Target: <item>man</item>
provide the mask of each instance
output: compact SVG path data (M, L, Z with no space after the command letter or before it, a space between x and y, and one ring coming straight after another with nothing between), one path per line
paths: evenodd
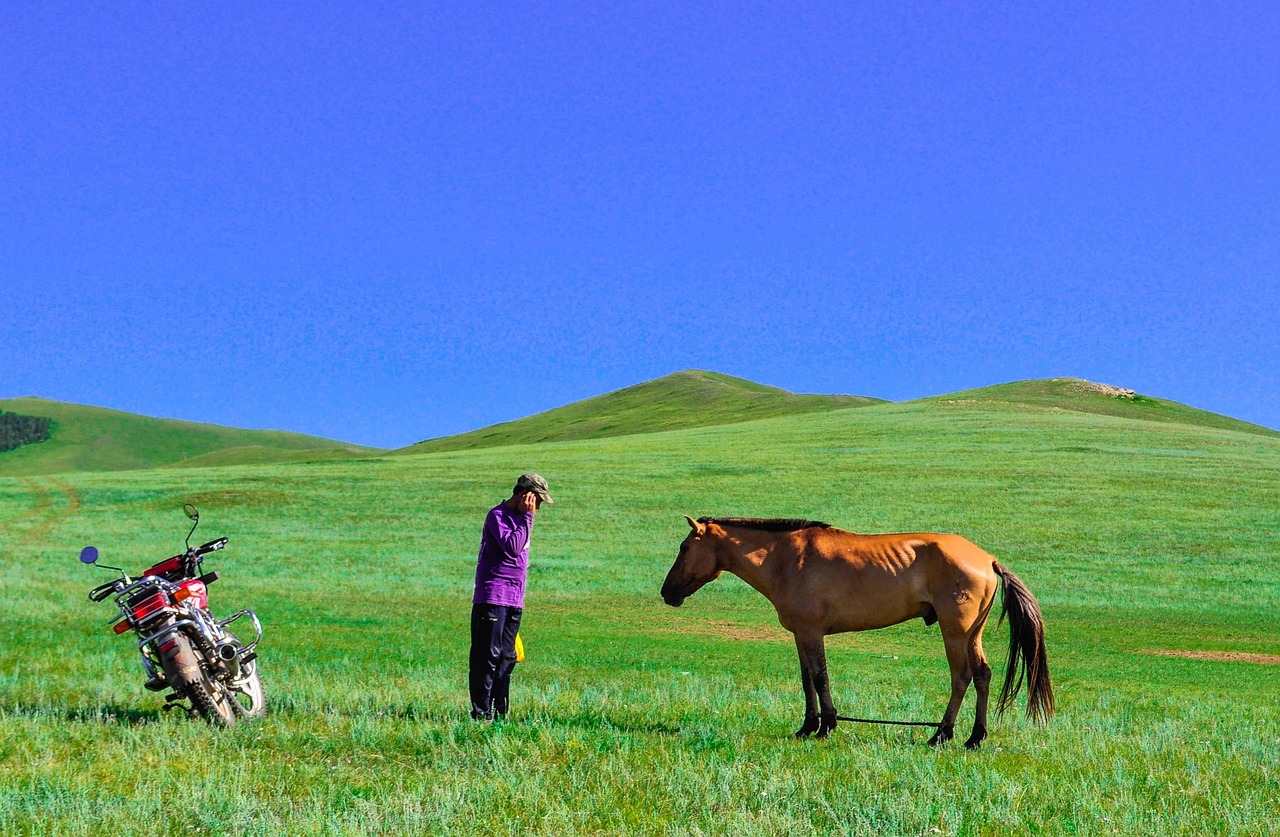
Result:
M528 544L535 516L542 503L552 503L546 480L536 473L524 473L517 479L511 497L489 511L484 524L476 571L472 614L469 682L472 718L490 721L504 717L508 713L510 677L516 661L515 640L522 616L528 563Z

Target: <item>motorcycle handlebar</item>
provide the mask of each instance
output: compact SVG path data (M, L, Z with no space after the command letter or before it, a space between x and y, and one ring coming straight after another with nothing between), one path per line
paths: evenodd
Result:
M228 542L228 537L222 537L204 544L196 548L193 552L198 556L222 549Z
M222 549L228 542L228 537L221 537L192 549L187 554L188 560L195 559L189 566L188 572L193 571L195 565L199 564L203 555ZM119 579L96 587L88 594L91 601L100 602L120 589ZM217 579L217 573L210 573L203 577L212 581ZM173 558L183 558L181 554Z
M119 581L112 581L94 588L89 594L90 601L99 602L115 592Z

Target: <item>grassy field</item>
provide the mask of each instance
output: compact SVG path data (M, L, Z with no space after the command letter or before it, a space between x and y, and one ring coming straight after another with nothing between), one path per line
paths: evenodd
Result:
M0 479L0 627L0 833L145 835L676 834L1161 834L1276 834L1280 790L1280 436L1023 405L956 399L821 413L658 434L366 460ZM1046 729L1006 715L981 751L925 747L926 731L843 725L829 741L792 741L803 711L795 651L764 599L731 576L711 584L676 611L661 604L657 591L685 532L682 514L815 517L855 531L958 531L1000 557L1040 598L1060 713ZM223 732L158 712L160 697L144 691L132 644L106 630L107 609L83 598L107 574L76 562L79 547L96 543L106 562L139 568L181 546L184 500L202 507L201 535L232 537L213 565L225 574L211 592L215 611L253 605L263 620L262 669L273 711L263 723ZM547 475L557 502L538 517L524 631L529 657L517 670L510 723L483 727L466 719L466 628L475 551L483 515L528 468ZM947 671L937 630L917 622L828 642L834 694L842 714L934 721L946 705ZM986 634L999 676L1007 627ZM967 734L971 699L958 726Z
M282 431L250 430L144 416L91 406L66 403L39 398L0 399L0 410L53 419L51 439L18 448L0 455L0 476L25 476L73 472L145 469L183 464L201 466L258 463L288 460L347 458L381 453L378 449L352 445L318 437Z

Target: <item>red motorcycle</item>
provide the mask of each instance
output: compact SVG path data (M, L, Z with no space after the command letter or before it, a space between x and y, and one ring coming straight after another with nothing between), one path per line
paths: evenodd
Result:
M220 578L216 571L198 575L204 556L223 548L228 542L226 536L193 548L189 541L199 522L199 513L192 504L183 507L193 525L186 538L186 551L153 565L134 580L121 568L98 564L104 568L121 572L121 577L93 589L88 597L96 603L113 596L120 613L111 619L115 634L134 632L147 680L145 687L152 691L172 690L166 697L165 710L178 706L213 723L228 726L265 715L266 705L258 670L256 648L262 636L261 624L252 610L244 609L223 620L216 620L208 609L207 586ZM227 628L244 617L255 633L254 639L246 645ZM89 545L79 555L85 564L97 564L99 550ZM189 701L189 708L178 702Z

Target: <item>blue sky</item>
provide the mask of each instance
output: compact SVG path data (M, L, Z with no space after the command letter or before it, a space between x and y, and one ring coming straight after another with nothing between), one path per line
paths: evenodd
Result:
M45 3L5 8L0 42L0 396L36 395L169 417L303 432L391 447L529 414L686 368L709 368L795 391L862 394L901 400L1025 378L1082 376L1280 428L1280 59L1280 7L1270 3L884 4L312 4L216 4L216 8Z

